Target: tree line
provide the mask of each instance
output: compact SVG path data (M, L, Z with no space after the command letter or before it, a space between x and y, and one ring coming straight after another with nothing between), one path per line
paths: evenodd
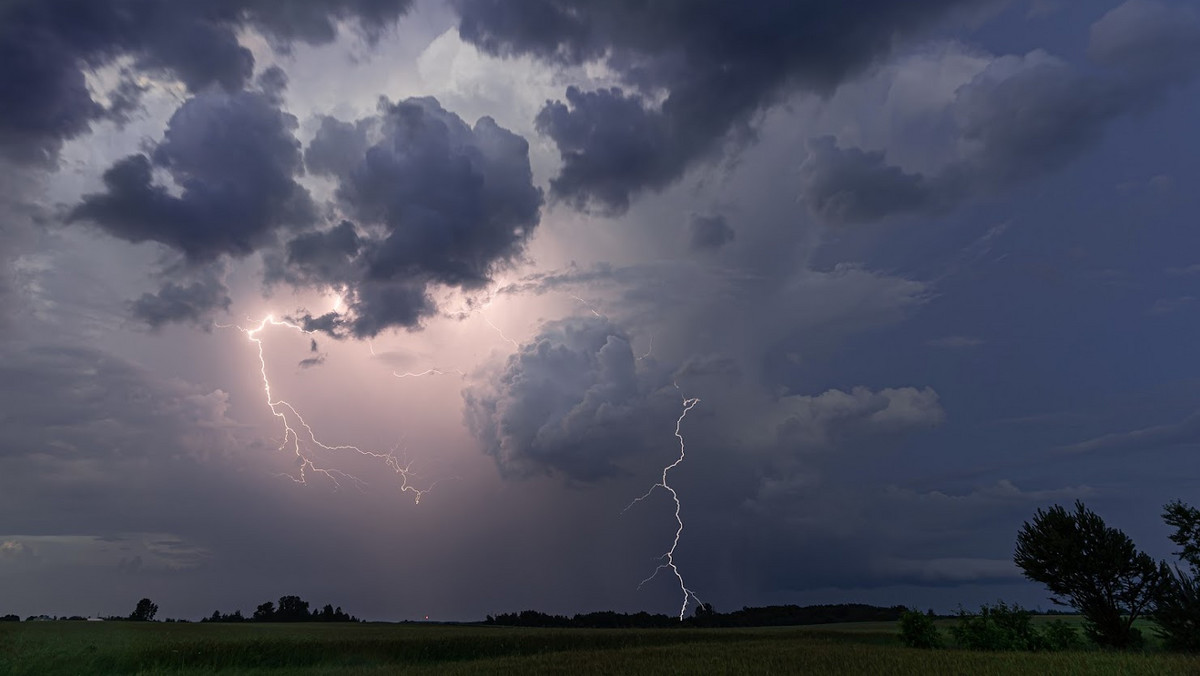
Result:
M201 619L201 622L361 622L358 618L343 611L340 606L335 608L331 603L309 611L310 603L295 595L281 596L277 607L274 602L269 601L259 605L251 616L245 616L240 609L227 614L216 609L211 615ZM129 616L110 616L94 618L79 616L64 617L41 615L28 617L25 621L81 621L91 619L101 619L105 621L135 621L148 622L155 621L159 606L148 598L141 598ZM0 617L0 621L20 621L20 616L9 614ZM166 622L187 622L188 620L167 619Z
M883 607L861 604L814 605L810 606L782 605L759 607L747 607L727 613L721 613L714 610L711 604L702 604L696 608L693 615L681 621L678 617L644 612L624 613L605 611L577 614L573 616L554 615L532 610L487 616L484 624L531 627L625 628L720 627L747 627L780 626L865 621L896 621L905 610L905 606Z
M341 607L327 604L322 608L309 611L310 604L299 596L290 595L279 597L278 607L274 602L268 601L257 606L253 614L247 618L239 609L230 614L215 610L212 615L201 620L203 622L360 622L358 618L344 612Z

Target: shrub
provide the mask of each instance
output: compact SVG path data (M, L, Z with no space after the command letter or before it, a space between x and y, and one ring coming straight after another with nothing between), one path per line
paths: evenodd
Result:
M1015 604L1010 607L1002 601L993 606L982 605L978 614L959 608L959 621L950 631L958 647L973 650L1002 651L1036 651L1049 649L1048 641L1032 626L1032 612Z
M1046 623L1040 631L1047 650L1054 651L1080 650L1084 648L1085 642L1072 624L1062 620L1056 619Z
M934 623L933 617L916 611L905 611L900 619L900 629L901 639L905 646L916 648L927 649L941 648L943 644L941 635Z

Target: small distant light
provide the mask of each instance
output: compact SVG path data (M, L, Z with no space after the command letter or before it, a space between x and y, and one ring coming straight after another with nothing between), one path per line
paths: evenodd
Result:
M424 618L425 620L429 620L429 616L427 615L425 615Z

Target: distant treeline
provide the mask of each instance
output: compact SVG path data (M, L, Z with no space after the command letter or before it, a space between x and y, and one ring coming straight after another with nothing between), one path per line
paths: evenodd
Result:
M358 618L343 612L342 608L327 604L322 608L309 611L309 602L303 600L298 596L284 596L279 599L278 608L274 603L269 601L259 605L251 616L247 617L239 610L229 613L223 613L217 609L212 615L201 620L203 622L360 622Z
M784 605L760 607L744 607L740 610L724 613L715 612L709 603L698 607L694 615L681 621L675 616L642 612L630 614L607 611L595 612L570 616L552 615L533 610L487 616L485 624L504 626L597 628L733 627L752 627L821 624L843 622L897 621L906 610L904 606L883 607L861 604L814 605L810 606Z

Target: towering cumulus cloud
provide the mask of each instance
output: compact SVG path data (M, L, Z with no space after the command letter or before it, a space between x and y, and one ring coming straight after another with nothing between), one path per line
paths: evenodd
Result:
M128 106L129 87L108 94L109 107L96 101L86 83L85 72L126 56L142 71L161 71L182 81L192 93L215 85L232 92L242 89L253 72L254 60L249 50L239 44L236 33L243 27L256 27L282 49L295 40L316 44L333 41L338 20L355 19L369 37L376 34L406 12L412 0L327 0L323 2L284 3L271 0L231 0L219 2L176 2L172 0L19 0L0 4L0 101L0 155L23 162L53 164L63 142L89 131L92 120L121 115Z
M592 481L622 472L617 461L646 449L655 437L651 425L663 418L664 404L677 403L677 397L657 394L638 373L627 335L604 318L589 317L552 322L508 360L503 372L492 383L469 388L464 392L466 422L505 475L515 477L554 474L573 481Z
M954 7L984 4L976 0L945 0L826 2L822 0L769 0L748 5L720 0L667 0L658 2L566 0L538 0L522 4L520 13L501 0L458 0L460 37L495 55L530 55L565 66L601 59L630 88L585 92L573 87L566 90L566 101L548 102L537 118L538 129L556 142L564 163L560 175L551 182L553 194L579 206L590 205L617 213L627 208L631 196L645 189L659 189L678 179L690 165L716 152L724 142L749 134L754 115L795 88L827 93L884 54L897 39Z
M337 179L336 203L348 220L328 231L302 234L288 242L284 255L273 263L274 276L295 285L336 288L348 305L346 312L305 318L309 326L335 335L372 336L391 326L414 328L435 309L426 291L432 284L474 289L488 282L493 271L517 258L539 221L542 193L533 185L526 141L484 116L472 127L430 98L415 98L395 103L381 99L378 115L349 124L326 116L304 158L311 171Z

